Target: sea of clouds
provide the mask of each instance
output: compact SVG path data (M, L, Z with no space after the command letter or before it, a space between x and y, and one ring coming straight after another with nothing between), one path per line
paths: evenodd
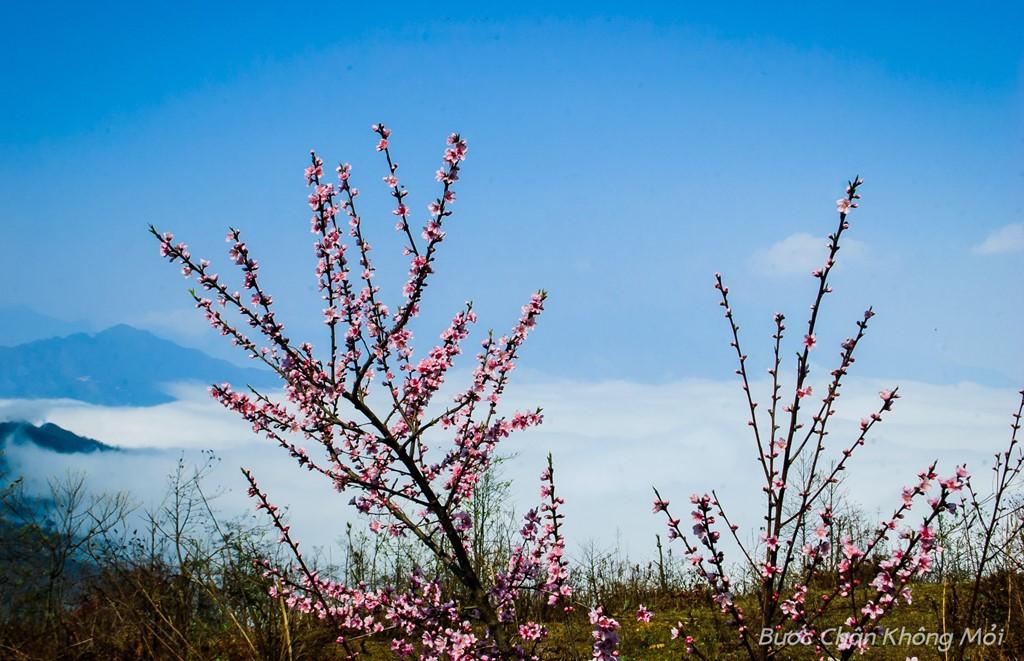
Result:
M505 410L544 408L544 425L512 436L502 447L503 454L515 455L502 465L503 474L512 481L511 502L520 513L537 503L538 479L548 452L553 452L559 491L565 498L566 529L571 553L592 542L606 549L616 545L636 559L653 555L655 534L664 532L664 519L651 514L652 486L677 505L676 516L686 516L690 493L717 491L743 538L756 538L763 494L742 391L735 381L683 380L659 385L612 380L588 382L548 377L523 370L505 398ZM24 476L31 490L43 491L47 479L71 471L84 471L94 491L129 491L143 507L157 504L180 457L197 466L204 459L203 450L213 450L219 458L206 484L219 494L215 506L226 515L252 515L240 466L252 469L277 505L289 508L294 530L306 546L318 546L337 556L337 544L348 520L364 526L347 505L350 496L336 493L323 479L297 467L278 446L251 433L247 424L215 403L201 387L171 386L176 402L150 407L103 407L66 400L0 400L0 418L54 423L82 435L131 450L121 453L61 455L30 445L9 445L6 456L14 474ZM853 459L843 487L872 520L899 503L900 487L913 482L918 471L937 458L943 475L965 461L982 485L987 484L993 454L1007 444L1011 411L1019 399L1015 391L971 384L939 385L904 380L896 406ZM828 442L832 459L855 437L860 418L879 407L878 391L892 387L895 382L851 377L844 387ZM767 382L754 383L754 392L767 393ZM453 374L450 383L463 383L464 374Z

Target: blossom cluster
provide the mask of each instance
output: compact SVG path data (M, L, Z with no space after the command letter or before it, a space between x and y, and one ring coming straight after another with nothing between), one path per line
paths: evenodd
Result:
M589 619L593 629L592 633L594 641L593 645L592 658L599 661L616 661L620 656L618 648L620 640L618 633L620 626L619 622L607 615L600 606L591 610L589 614Z
M569 582L568 562L565 558L565 541L560 531L560 522L565 516L558 511L565 499L556 495L552 459L549 454L548 466L541 474L542 485L540 495L543 502L539 509L535 508L526 512L523 525L519 531L521 542L514 549L505 571L498 574L491 595L498 608L499 617L508 623L516 619L516 600L527 590L541 594L548 606L560 606L566 612L572 612L574 608L571 602L572 588ZM546 633L537 629L534 622L526 625L538 633L537 638L545 637Z

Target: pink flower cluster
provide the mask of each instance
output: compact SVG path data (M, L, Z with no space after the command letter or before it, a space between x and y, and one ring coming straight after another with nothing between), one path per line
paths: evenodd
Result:
M805 606L809 585L800 582L794 587L792 596L781 603L781 611L814 641L819 633L815 626L818 619L824 615L830 602L838 597L848 598L861 583L856 577L859 569L866 566L870 558L886 553L878 562L878 571L869 585L875 592L859 609L858 613L847 618L844 625L856 630L866 630L900 602L910 603L912 599L910 583L913 578L929 571L936 554L940 552L932 525L940 515L957 505L949 499L965 487L968 474L964 467L958 467L954 476L939 481L939 493L929 501L929 511L919 528L904 528L899 534L904 544L889 549L884 545L911 509L915 497L925 495L933 489L936 476L933 465L920 473L918 483L904 490L904 502L890 517L880 523L866 546L862 549L847 536L840 541L841 557L837 568L838 585L831 591L821 596L821 605L808 611ZM830 512L821 512L823 523L815 531L818 543L805 545L804 552L809 561L808 577L821 563L830 543L832 520ZM841 640L839 650L852 649L856 638L856 651L865 652L869 639L851 637L844 644Z
M722 534L712 528L718 521L712 512L717 503L710 494L692 495L689 501L695 506L691 513L692 533L707 554L702 553L699 547L689 541L689 537L682 529L680 519L673 517L669 509L670 503L664 499L655 491L656 497L653 508L655 512L664 512L667 518L668 536L669 540L678 540L683 543L689 563L697 574L706 581L712 590L712 599L722 613L731 616L731 621L742 635L747 631L746 618L743 608L734 601L732 582L726 570L724 559L724 553L718 544Z
M592 658L599 661L616 661L620 656L618 649L620 640L618 633L620 626L619 622L607 615L600 606L591 610L589 614L589 619L593 628L592 635L594 640Z
M560 531L560 523L564 516L557 510L565 501L555 491L552 459L549 454L548 466L541 475L542 484L540 494L543 503L539 509L530 509L524 517L524 523L519 532L522 542L514 548L506 570L497 575L491 595L502 621L511 623L516 617L516 600L528 589L542 595L549 606L561 606L566 613L574 610L570 602L572 589L569 583L568 562L564 559L565 541Z

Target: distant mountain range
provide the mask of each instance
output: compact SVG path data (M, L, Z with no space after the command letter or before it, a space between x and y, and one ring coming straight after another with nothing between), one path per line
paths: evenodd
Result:
M100 405L148 406L174 401L165 389L168 383L185 381L207 383L231 382L239 387L247 384L259 387L271 387L278 384L276 376L268 370L239 367L225 361L213 358L198 350L186 348L142 330L125 325L118 325L94 334L80 333L29 342L11 347L0 347L0 398L36 399L41 398L68 398Z
M92 329L82 323L75 323L51 317L21 305L0 306L0 346L12 346L40 339L68 335L72 333Z
M79 436L52 423L47 423L37 426L27 422L1 422L0 427L0 450L10 443L26 444L31 443L41 448L64 454L120 451L120 449L89 438Z

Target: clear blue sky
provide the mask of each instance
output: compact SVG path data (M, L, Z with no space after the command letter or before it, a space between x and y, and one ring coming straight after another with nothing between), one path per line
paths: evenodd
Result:
M797 234L823 237L834 223L834 202L849 175L865 176L864 205L854 218L852 260L839 272L822 337L826 360L862 308L873 303L880 314L859 366L866 375L948 382L966 379L1001 386L1024 382L1024 245L1024 46L1019 34L1024 15L1020 3L810 3L798 9L760 3L717 10L700 3L590 3L539 9L516 3L514 13L492 14L475 5L246 4L214 11L198 4L26 3L6 6L0 33L0 218L2 245L0 305L20 305L97 327L127 320L201 347L218 346L189 309L184 282L159 260L144 227L153 221L224 265L222 236L228 223L245 230L295 335L320 334L302 171L313 146L330 162L348 160L378 224L380 253L394 255L381 161L373 151L372 121L386 121L416 210L435 193L432 175L447 132L460 129L471 142L456 213L419 335L430 334L466 297L476 299L484 324L507 327L533 288L550 290L549 312L524 358L524 366L555 375L659 381L684 376L730 376L731 365L710 276L718 269L728 276L752 354L767 348L772 311L802 317L814 284L799 265L807 242Z

